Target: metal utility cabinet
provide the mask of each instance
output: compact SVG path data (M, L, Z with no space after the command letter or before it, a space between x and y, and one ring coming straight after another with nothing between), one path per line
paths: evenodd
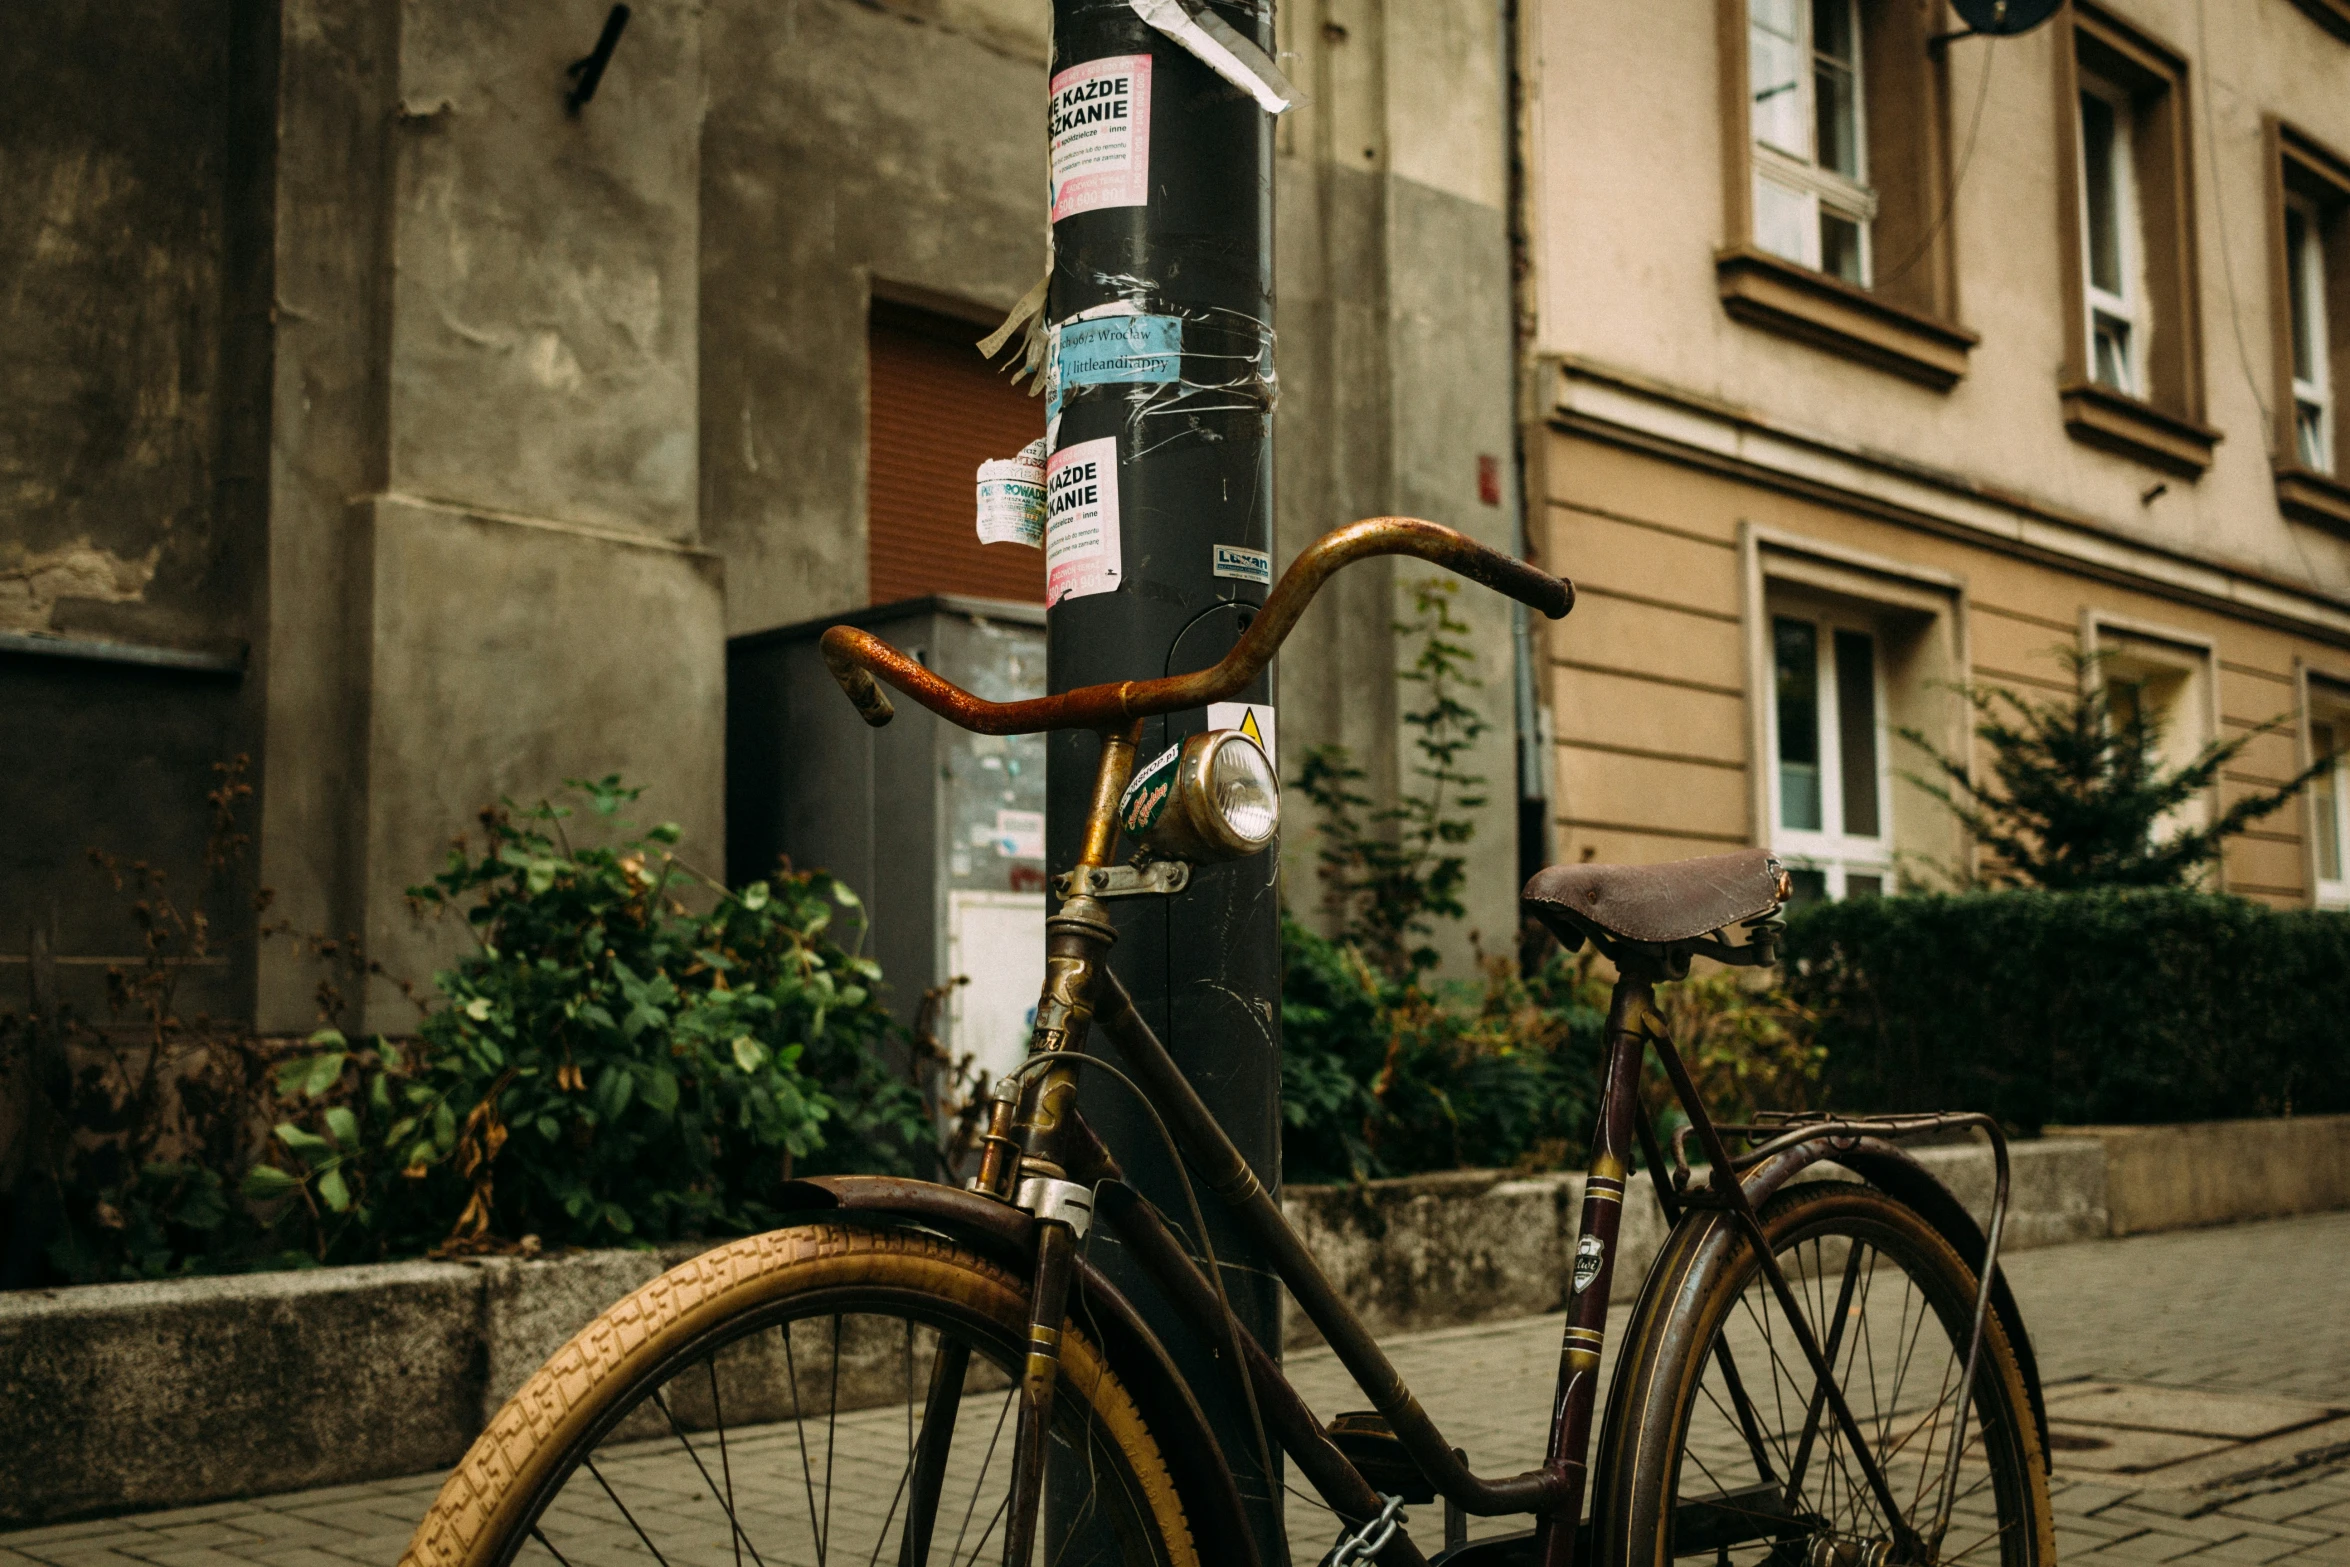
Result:
M772 874L779 862L827 870L859 894L870 923L863 948L883 966L892 1011L910 1026L926 990L963 975L943 1014L942 1043L997 1075L1022 1058L1044 964L1045 748L1042 738L968 735L901 697L892 724L873 730L855 714L822 663L817 639L826 627L845 623L869 629L957 684L995 702L1045 693L1045 630L1041 605L936 595L730 640L727 763L728 880L734 886Z

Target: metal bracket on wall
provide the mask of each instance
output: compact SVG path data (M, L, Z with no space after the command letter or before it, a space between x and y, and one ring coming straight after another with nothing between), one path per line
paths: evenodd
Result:
M1139 866L1079 867L1055 879L1055 889L1063 899L1084 895L1105 898L1179 893L1187 886L1191 867L1186 861L1162 860Z

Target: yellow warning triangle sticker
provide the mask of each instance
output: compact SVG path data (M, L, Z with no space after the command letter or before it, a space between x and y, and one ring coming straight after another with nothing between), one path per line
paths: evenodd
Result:
M1267 749L1263 735L1260 730L1254 710L1247 710L1239 727L1239 732L1249 738L1262 750Z

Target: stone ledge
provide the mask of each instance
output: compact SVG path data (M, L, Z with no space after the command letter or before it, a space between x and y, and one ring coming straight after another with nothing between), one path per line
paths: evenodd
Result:
M23 1525L418 1473L452 1463L499 1404L560 1344L603 1308L699 1248L689 1244L658 1252L595 1252L550 1259L401 1264L0 1294L0 1432L0 1523ZM1582 1175L1469 1171L1369 1183L1362 1188L1290 1187L1282 1201L1347 1298L1383 1334L1556 1310L1581 1203ZM2350 1207L2350 1116L2170 1127L2087 1128L2015 1146L2010 1245L2019 1249L2142 1230ZM1631 1180L1614 1284L1618 1300L1630 1298L1664 1238L1661 1219L1642 1174ZM1988 1207L1992 1172L1986 1148L1951 1145L1917 1152L1978 1216ZM1314 1343L1312 1328L1293 1312L1284 1336L1291 1349Z

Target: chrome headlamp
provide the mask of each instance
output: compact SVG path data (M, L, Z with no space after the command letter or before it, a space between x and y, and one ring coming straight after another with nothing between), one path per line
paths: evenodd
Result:
M1198 862L1223 861L1253 854L1271 845L1279 825L1279 786L1271 763L1257 743L1238 730L1218 730L1195 735L1170 748L1137 772L1119 801L1119 819L1126 834L1146 848L1164 856Z

